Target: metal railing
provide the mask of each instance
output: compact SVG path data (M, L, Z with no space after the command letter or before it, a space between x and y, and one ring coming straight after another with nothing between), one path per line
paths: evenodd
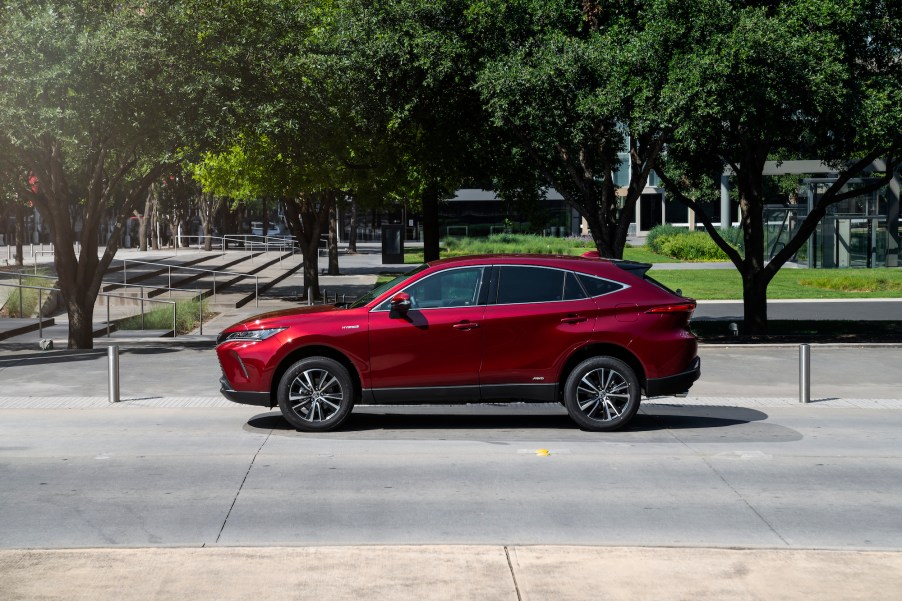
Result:
M141 284L132 284L112 282L103 282L106 284L140 289L138 300L140 301L142 330L146 329L145 324L144 301L157 302L163 302L159 299L152 299L144 295L144 289L163 290L169 292L169 298L172 299L172 291L190 292L194 293L189 298L197 297L199 309L199 334L203 336L203 290L197 289L171 288ZM120 298L134 299L128 295L120 295ZM107 306L108 322L109 320L109 300L108 298ZM214 291L214 305L215 303L215 289ZM110 294L103 292L99 294Z
M0 286L18 288L20 301L20 318L24 316L22 300L22 289L32 289L38 291L38 315L39 337L43 337L43 317L42 313L43 303L42 291L60 292L57 288L19 284L11 284L0 282ZM106 322L107 336L108 338L111 334L110 303L109 298L123 298L134 300L134 297L105 292L99 292L97 296L103 296L107 298L107 318ZM173 336L177 336L177 316L176 301L149 298L145 301L172 305L173 317ZM142 311L142 331L144 328L144 316ZM200 304L202 314L202 301Z
M287 235L283 237L278 237L249 234L236 234L223 236L223 246L227 247L229 242L233 242L237 245L240 244L250 255L252 263L254 260L253 251L262 249L263 252L268 252L272 249L277 250L281 253L285 252L286 248L290 248L293 256L299 250L299 246L293 236ZM282 258L280 253L279 260L280 266Z
M168 269L168 280L169 284L168 288L172 289L172 269L178 270L208 273L213 274L213 295L215 304L216 284L216 274L221 274L254 278L255 288L255 306L259 306L259 276L252 274L248 274L223 270L212 270L185 266L171 265L171 264L138 260L134 259L120 259L123 263L123 285L127 285L127 264L129 263L165 267Z

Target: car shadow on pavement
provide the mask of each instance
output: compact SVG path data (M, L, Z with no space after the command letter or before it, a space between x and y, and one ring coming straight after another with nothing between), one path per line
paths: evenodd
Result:
M801 440L802 435L793 429L767 422L767 414L753 409L737 407L644 406L625 430L605 433L582 431L572 422L562 407L546 406L542 409L524 412L523 408L478 406L469 413L458 407L449 407L446 412L432 406L427 414L422 408L365 406L357 408L340 428L332 432L314 433L296 431L277 411L261 414L249 419L244 429L255 432L268 431L278 435L305 437L350 438L380 436L404 438L465 439L475 431L480 439L490 436L521 438L549 437L576 440L597 440L603 436L607 441L668 443L683 442L787 442Z

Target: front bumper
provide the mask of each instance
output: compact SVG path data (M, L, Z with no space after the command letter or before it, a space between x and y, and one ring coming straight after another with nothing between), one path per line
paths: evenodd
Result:
M690 365L690 369L686 371L676 375L663 378L649 379L646 382L646 395L649 397L662 396L672 396L686 393L692 385L700 376L700 357L695 357Z
M220 392L230 401L241 404L269 407L273 406L269 392L243 391L237 391L232 389L226 377L224 376L220 378L221 389Z

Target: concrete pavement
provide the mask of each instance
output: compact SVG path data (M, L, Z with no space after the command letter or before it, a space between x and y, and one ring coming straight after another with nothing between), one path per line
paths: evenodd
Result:
M633 600L800 601L820 600L866 601L898 599L902 584L902 553L800 550L674 549L665 548L546 546L373 546L369 547L112 549L0 551L0 588L6 601L28 601L40 599L143 601L181 599L207 599L220 601L345 600L437 601L441 600L506 601L628 601Z
M0 598L12 601L46 599L248 599L544 599L677 600L902 599L902 552L865 550L854 545L836 549L777 549L748 541L746 549L699 547L538 545L372 545L265 547L236 546L144 548L0 549ZM32 422L53 409L87 409L103 423L105 414L150 419L165 412L233 410L238 424L256 409L234 406L217 395L218 367L210 345L211 333L163 344L146 342L124 350L120 358L123 402L114 407L107 404L105 351L90 353L0 351L0 420L17 414ZM644 405L652 413L679 414L680 406L739 412L768 407L791 410L796 424L806 422L806 416L873 410L895 415L902 410L902 348L896 345L852 346L814 345L812 355L812 405L798 406L798 354L795 346L702 347L702 377L687 399L657 399ZM320 281L331 294L368 290L374 280L374 256L342 257L343 276ZM768 472L757 445L778 435L773 427L744 442L735 469L753 479ZM284 306L301 283L299 278L286 282L283 296L264 299L262 307L224 313L207 329L213 332L247 315ZM430 430L431 435L461 440L470 430L454 427L454 414L487 410L467 407L447 411L423 423L449 422L446 430ZM632 510L627 489L616 508L586 498L585 515L608 515L615 525L618 512ZM847 491L832 500L838 522L856 523ZM375 429L414 423L366 412L360 418ZM493 423L504 429L522 422L519 410L487 409L502 414ZM0 445L0 472L18 455L32 457L33 451ZM786 516L787 507L777 502L771 510L796 527L806 528L802 514ZM857 439L848 441L842 455L856 454L871 434L862 431ZM700 430L694 441L715 443L723 433ZM893 493L883 490L880 494L892 520ZM66 490L37 497L56 504ZM884 456L885 467L898 469L897 456ZM13 512L27 520L30 507L16 507ZM564 437L578 439L584 432L567 429ZM132 518L140 526L148 517L138 511ZM286 438L282 446L300 444L301 439ZM262 427L280 433L270 418ZM518 508L516 502L507 509L516 521ZM480 521L478 512L467 518L464 511L459 519ZM124 438L130 431L124 423L117 429ZM879 537L880 524L865 524ZM817 430L805 433L809 441L817 440ZM173 458L173 467L191 457ZM614 455L633 452L619 446ZM257 510L244 507L246 519ZM296 495L285 502L303 503ZM69 446L54 452L66 456ZM733 442L743 435L734 429ZM366 427L356 437L368 437Z

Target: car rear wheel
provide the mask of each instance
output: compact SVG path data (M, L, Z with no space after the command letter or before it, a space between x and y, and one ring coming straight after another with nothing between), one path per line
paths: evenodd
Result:
M582 362L570 373L566 381L564 391L564 404L571 418L583 429L593 431L609 431L624 427L632 418L638 409L640 401L640 387L634 371L624 361L611 357L593 357Z
M280 408L287 421L299 431L327 431L338 427L349 415L353 406L353 385L348 370L340 363L327 357L310 357L299 361L291 366L282 376L277 391L277 397Z

